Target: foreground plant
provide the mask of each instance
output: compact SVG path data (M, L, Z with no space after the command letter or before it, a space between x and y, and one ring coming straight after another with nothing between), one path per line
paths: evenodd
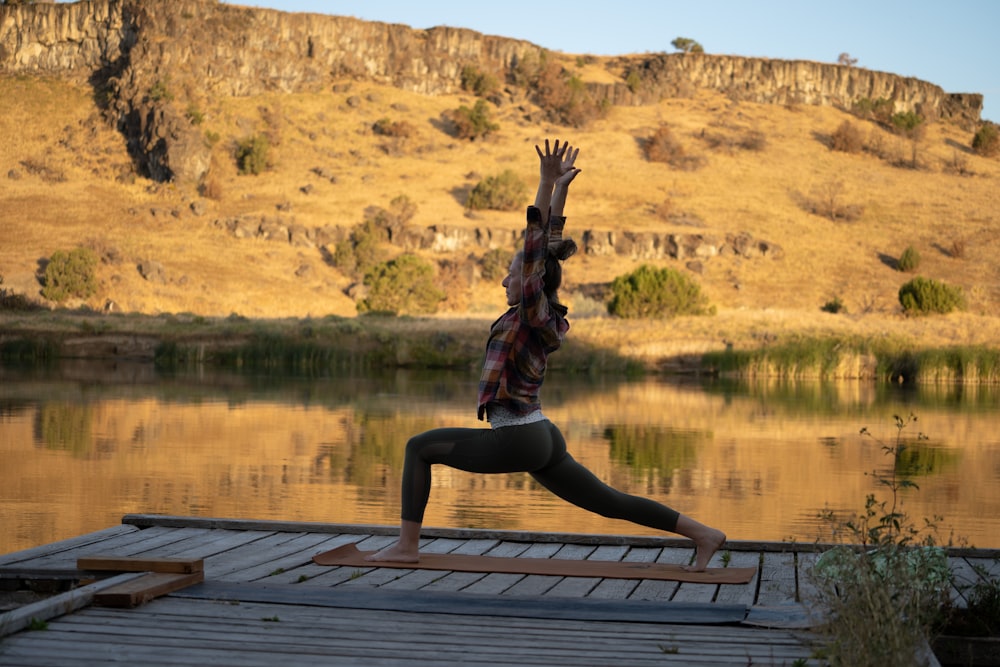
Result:
M823 632L826 638L824 657L830 665L908 667L925 663L930 634L947 607L952 579L945 550L937 545L935 523L926 519L923 526L917 526L903 510L900 495L903 489L919 487L901 474L900 458L907 447L903 435L906 428L916 422L916 416L904 418L895 415L896 439L891 445L875 439L892 462L888 470L871 473L887 494L881 500L875 492L867 496L864 513L843 520L828 512L823 518L834 526L835 533L845 534L855 546L839 546L823 554L816 563L813 574L824 619ZM875 438L866 427L860 434ZM916 439L923 440L927 437L920 433Z

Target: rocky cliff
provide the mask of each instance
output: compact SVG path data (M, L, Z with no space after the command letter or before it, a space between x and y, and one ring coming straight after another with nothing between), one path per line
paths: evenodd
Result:
M108 117L127 137L131 153L141 169L154 179L196 182L209 170L209 153L184 112L191 103L210 96L245 96L271 91L316 91L343 79L368 79L429 95L450 93L460 89L462 68L469 65L505 76L525 61L538 60L545 50L532 43L447 27L417 30L404 25L367 22L347 17L291 13L221 4L213 0L90 0L67 4L38 4L0 7L0 73L65 76L91 83ZM929 82L851 67L804 61L782 61L702 54L651 54L598 60L621 79L617 84L589 83L591 95L621 105L649 104L669 96L686 95L698 88L712 88L744 101L850 106L860 98L893 100L897 111L915 111L927 118L942 119L973 128L980 120L981 94L949 94Z

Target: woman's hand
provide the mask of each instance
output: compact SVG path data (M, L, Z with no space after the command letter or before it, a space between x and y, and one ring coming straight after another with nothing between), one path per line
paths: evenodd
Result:
M543 182L554 183L572 173L569 180L580 170L575 170L574 164L580 149L574 149L567 143L560 145L559 139L555 140L554 146L550 147L549 139L546 139L544 153L537 144L535 147L540 159L540 175Z

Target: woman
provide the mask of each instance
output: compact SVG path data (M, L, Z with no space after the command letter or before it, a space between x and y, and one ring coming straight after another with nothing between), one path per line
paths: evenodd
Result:
M406 447L402 486L401 535L395 544L367 557L371 561L418 562L421 525L431 486L431 465L442 464L470 472L489 473L529 472L544 487L573 504L606 517L627 520L637 524L679 534L694 540L696 551L695 562L685 569L702 572L726 538L721 531L704 525L654 501L620 492L603 483L569 455L561 431L542 414L539 393L545 375L547 356L559 348L569 328L566 308L558 301L562 262L576 251L575 242L561 238L565 219L563 213L569 186L581 170L574 166L579 149L546 140L544 153L539 146L534 147L540 159L540 179L534 206L528 207L524 246L514 257L504 282L509 310L492 324L479 389L479 418L487 417L491 429L453 428L434 429L411 438Z

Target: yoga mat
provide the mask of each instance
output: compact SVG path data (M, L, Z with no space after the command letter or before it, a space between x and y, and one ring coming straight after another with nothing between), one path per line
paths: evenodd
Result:
M651 579L714 584L744 584L750 582L757 571L755 567L733 568L710 568L702 572L689 572L674 564L614 561L497 557L470 555L421 553L419 563L410 563L387 561L366 561L364 557L373 552L358 550L356 545L352 543L315 555L312 561L319 565L334 566L377 567L495 573L503 573L629 579Z

